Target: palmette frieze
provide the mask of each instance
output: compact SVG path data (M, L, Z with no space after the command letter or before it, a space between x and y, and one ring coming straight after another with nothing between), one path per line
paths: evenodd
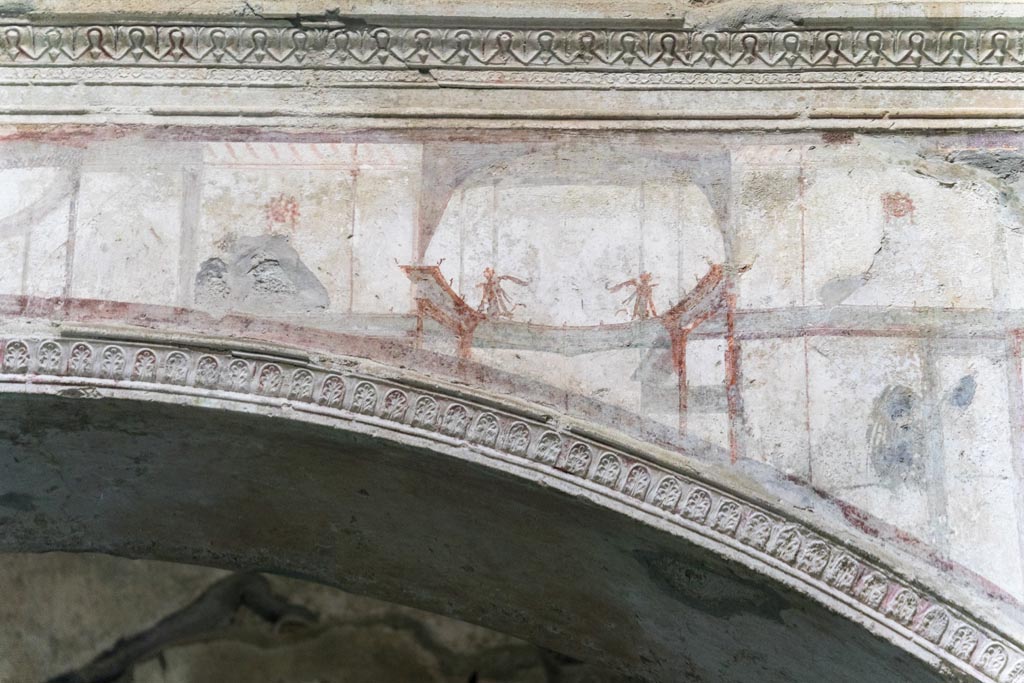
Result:
M995 71L1021 69L1024 64L1024 32L1017 28L989 29L832 29L700 31L694 30L568 29L436 27L422 28L396 27L325 28L188 25L97 25L59 26L12 24L0 27L0 65L62 66L67 65L178 66L369 70L428 69L524 70L534 72L596 71L658 73L718 72L891 71Z
M495 457L573 482L586 489L634 507L725 546L860 611L943 660L970 671L976 678L1002 683L1024 683L1024 651L905 580L803 525L737 496L648 461L643 455L587 438L554 420L545 420L528 411L519 412L471 400L463 394L372 376L340 363L325 367L285 359L172 345L61 337L0 339L0 389L30 384L77 388L77 395L99 396L104 388L194 395L280 407L348 422L361 422Z

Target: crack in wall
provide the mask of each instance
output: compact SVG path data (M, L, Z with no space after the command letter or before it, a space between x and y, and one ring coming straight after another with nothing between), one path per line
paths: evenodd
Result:
M215 639L242 607L246 608L264 621L277 627L293 619L302 622L317 621L317 615L304 607L290 603L283 597L273 592L268 580L259 574L237 573L224 578L212 584L190 604L170 614L148 629L123 638L82 667L51 678L47 683L113 683L130 680L132 671L137 664L161 655L169 647L198 639Z

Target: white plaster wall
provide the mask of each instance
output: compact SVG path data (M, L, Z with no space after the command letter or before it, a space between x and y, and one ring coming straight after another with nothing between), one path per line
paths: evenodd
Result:
M947 159L957 140L856 137L833 143L814 136L735 136L723 145L676 135L650 138L666 176L652 178L644 161L604 140L508 142L487 183L468 172L447 185L427 167L424 141L411 134L362 138L359 134L255 140L149 139L141 133L115 143L85 141L82 167L25 162L0 170L0 296L59 297L168 306L214 314L201 333L218 334L221 317L232 314L255 329L267 320L315 331L320 349L334 333L362 335L374 346L434 350L453 363L469 362L630 414L654 433L681 425L716 463L736 458L762 463L779 478L800 482L964 567L1012 596L1024 591L1021 555L1021 434L1011 410L1023 392L1011 338L1024 324L1023 220L997 198L1014 184L981 168ZM661 314L685 296L714 264L722 264L737 300L738 408L730 409L726 396L728 334L724 309L694 331L686 349L688 413L678 415L679 388L666 331L659 319L631 321L630 286L611 293L609 288L649 270L654 280L653 305ZM485 321L460 362L454 332L429 321L421 338L415 339L415 291L403 265L434 266L472 309L480 303L484 268L522 279L503 283L513 310L510 319ZM255 240L269 250L251 271L233 275L235 288L256 270L271 273L272 297L217 300L202 299L200 270L210 258L231 262L239 246ZM904 428L914 433L906 465L879 463L878 444ZM915 402L906 426L879 418L881 398L905 389ZM563 149L579 176L565 181L565 169L527 156L543 148L555 159ZM448 197L437 225L429 225L424 207L436 192ZM49 208L23 223L3 220L43 200ZM700 185L696 171L718 164L721 179ZM1024 149L1024 141L1012 135L999 140L1000 149ZM440 364L417 368L428 375L449 372ZM967 376L972 390L950 402ZM601 164L616 164L610 180L600 176ZM0 160L18 156L0 141ZM312 335L289 332L289 343ZM358 356L360 348L333 348Z

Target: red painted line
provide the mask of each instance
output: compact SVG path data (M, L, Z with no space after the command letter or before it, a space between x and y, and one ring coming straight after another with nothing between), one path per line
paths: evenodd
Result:
M735 331L736 299L735 294L730 292L726 295L727 325L727 343L725 356L726 384L726 390L730 459L732 463L736 463L740 456L740 450L738 429L742 412L742 403L740 393L740 350Z

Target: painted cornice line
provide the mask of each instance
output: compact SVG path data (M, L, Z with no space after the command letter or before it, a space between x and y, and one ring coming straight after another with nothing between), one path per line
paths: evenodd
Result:
M488 27L458 25L420 28L403 26L299 27L233 25L137 24L38 25L0 22L0 66L111 66L178 67L388 71L445 69L498 71L647 73L670 74L704 73L883 72L994 72L1024 70L1024 31L1017 27L979 29L945 28L865 28L750 30L665 30L514 27L500 24Z
M589 436L552 414L494 403L467 393L368 372L340 359L313 362L240 350L193 347L172 341L128 342L83 336L76 338L0 337L0 392L54 393L64 397L96 398L114 396L163 401L170 397L245 405L265 411L278 410L290 417L340 426L359 425L378 433L400 434L436 443L437 447L463 449L532 470L543 476L566 481L596 496L640 511L712 545L715 549L821 597L865 623L883 625L891 640L928 653L934 660L977 680L998 683L1024 683L1024 653L1018 645L902 577L802 524L732 493L652 461L642 453Z

